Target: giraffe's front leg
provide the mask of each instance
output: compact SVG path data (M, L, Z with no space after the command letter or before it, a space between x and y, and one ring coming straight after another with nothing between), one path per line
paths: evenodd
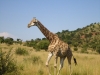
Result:
M57 61L58 57L56 56L55 55L54 63L54 67L57 68Z
M49 75L51 75L49 68L48 64L49 66L49 62L51 58L53 55L53 53L51 51L48 55L47 62L46 60L46 65L48 69Z
M48 66L50 60L53 55L53 53L51 51L48 55L47 61L46 62L46 66Z

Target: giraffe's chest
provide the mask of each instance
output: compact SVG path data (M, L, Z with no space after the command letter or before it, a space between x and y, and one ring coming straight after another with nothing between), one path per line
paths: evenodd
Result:
M52 49L56 47L59 43L59 40L54 40L56 41L51 42L49 46L49 48L53 48Z

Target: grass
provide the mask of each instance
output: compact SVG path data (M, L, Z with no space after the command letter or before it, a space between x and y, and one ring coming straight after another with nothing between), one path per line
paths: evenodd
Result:
M0 46L1 48L2 46L2 50L7 51L11 48L13 49L12 53L14 57L17 62L16 62L19 67L20 74L18 75L48 75L47 69L45 65L46 60L47 58L48 52L43 51L35 52L35 50L30 47L23 46L21 45L17 45L7 46L3 44L3 45ZM72 75L100 75L100 71L99 73L100 67L100 55L91 54L75 53L74 51L73 55L74 53L74 56L77 60L78 65L76 66L75 67L74 62L72 59ZM29 55L25 56L23 55L19 56L21 55L17 55L15 54L16 48L17 48L19 47L23 48L29 52ZM64 62L64 66L62 70L61 71L60 75L69 75L69 68L67 60L67 58ZM53 56L49 64L50 65L50 69L52 73L52 75L53 75L54 71L54 58ZM57 67L58 65L57 70L59 67L59 59L58 62ZM6 73L5 75L7 75Z

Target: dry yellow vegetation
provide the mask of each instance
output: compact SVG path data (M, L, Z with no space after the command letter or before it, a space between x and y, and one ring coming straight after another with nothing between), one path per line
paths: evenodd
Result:
M13 58L16 60L16 64L17 64L19 68L19 73L20 71L19 75L48 75L47 69L45 65L46 60L47 58L48 52L42 51L36 52L32 47L28 47L16 44L15 45L7 46L6 44L2 44L1 43L0 48L2 48L3 51L8 51L11 47L12 49ZM74 56L77 60L78 65L76 66L75 67L74 62L72 59L72 75L100 75L100 55L91 54L87 54L77 53L73 52ZM25 48L29 53L30 54L25 56L23 55L17 55L15 52L16 48L19 48L17 47ZM69 66L68 68L67 58L64 62L64 66L63 69L62 69L60 74L63 75L69 75ZM54 69L53 64L54 66L54 58L52 58L49 65L52 73L52 75L54 74ZM58 68L59 66L59 59L58 61Z

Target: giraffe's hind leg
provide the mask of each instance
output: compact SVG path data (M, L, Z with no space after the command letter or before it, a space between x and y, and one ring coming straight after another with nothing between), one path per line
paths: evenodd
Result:
M72 75L71 64L71 60L72 56L68 57L67 56L69 67L70 75Z
M65 58L65 56L64 58L60 58L60 65L57 75L61 74L60 73L60 71L63 67L63 65Z

